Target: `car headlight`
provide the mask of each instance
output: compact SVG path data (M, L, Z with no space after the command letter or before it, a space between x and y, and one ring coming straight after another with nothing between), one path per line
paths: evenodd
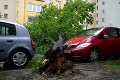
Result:
M75 48L84 48L90 45L92 43L82 43L84 44L80 44Z

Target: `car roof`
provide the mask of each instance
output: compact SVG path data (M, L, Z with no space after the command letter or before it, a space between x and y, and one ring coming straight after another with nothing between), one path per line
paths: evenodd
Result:
M100 26L98 27L94 27L97 28L115 28L120 29L119 27L109 26ZM90 29L92 29L91 27ZM93 27L93 29L94 29L94 28Z
M13 22L2 20L0 20L0 22L3 22L16 25L20 26L24 26L23 25Z
M114 26L101 26L101 27L98 27L98 28L119 28L119 27L114 27ZM96 28L97 28L97 27Z

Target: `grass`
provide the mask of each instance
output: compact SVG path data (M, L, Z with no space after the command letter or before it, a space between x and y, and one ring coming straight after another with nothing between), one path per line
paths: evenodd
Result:
M2 74L0 74L0 80L6 80L4 75Z
M40 57L41 59L45 57L44 56L40 54L35 54L31 61L27 64L26 68L32 68L34 64L35 66L36 64L36 63Z
M34 72L38 72L42 65L42 61L44 60L44 55L39 54L35 54L35 55L31 61L30 61L26 67L27 68L33 69L31 70Z
M120 59L116 60L113 60L101 61L96 62L96 64L97 64L101 67L107 70L112 71L116 70L120 70Z
M86 78L81 78L78 80L89 80Z

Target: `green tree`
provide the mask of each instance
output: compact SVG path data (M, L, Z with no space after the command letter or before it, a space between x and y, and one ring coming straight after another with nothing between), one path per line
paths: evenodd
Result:
M94 3L90 3L86 1L78 0L69 0L64 6L62 9L59 9L51 3L51 5L50 3L48 7L44 6L44 9L36 16L37 20L29 24L30 23L25 24L25 25L28 29L32 38L33 38L36 44L37 50L37 52L42 52L39 50L43 50L44 52L43 48L45 49L44 45L45 46L50 44L50 42L48 36L50 36L54 39L57 40L56 33L55 35L56 31L60 31L62 35L65 40L76 34L82 30L82 26L80 25L79 24L79 23L84 24L85 19L86 19L86 23L85 23L86 25L91 24L92 24L93 20L93 18L91 14L94 10L95 5Z
M79 26L80 22L82 24L86 24L86 25L90 24L90 26L93 22L93 17L91 13L93 13L95 6L95 4L94 3L90 3L86 1L78 0L68 0L68 1L64 6L64 7L61 12L60 17L60 21L58 22L60 22L62 27L63 27L62 29L64 33L65 39L70 37L74 35L80 31L81 31L83 27L80 25ZM86 19L86 23L85 21Z

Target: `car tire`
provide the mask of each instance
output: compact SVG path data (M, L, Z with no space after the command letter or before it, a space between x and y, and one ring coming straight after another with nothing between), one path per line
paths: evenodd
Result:
M94 48L90 49L87 59L88 62L93 62L99 60L99 50L97 48Z
M25 67L28 63L29 61L29 56L26 51L22 50L16 50L14 51L13 51L9 58L9 63L10 63L12 67L21 68Z

